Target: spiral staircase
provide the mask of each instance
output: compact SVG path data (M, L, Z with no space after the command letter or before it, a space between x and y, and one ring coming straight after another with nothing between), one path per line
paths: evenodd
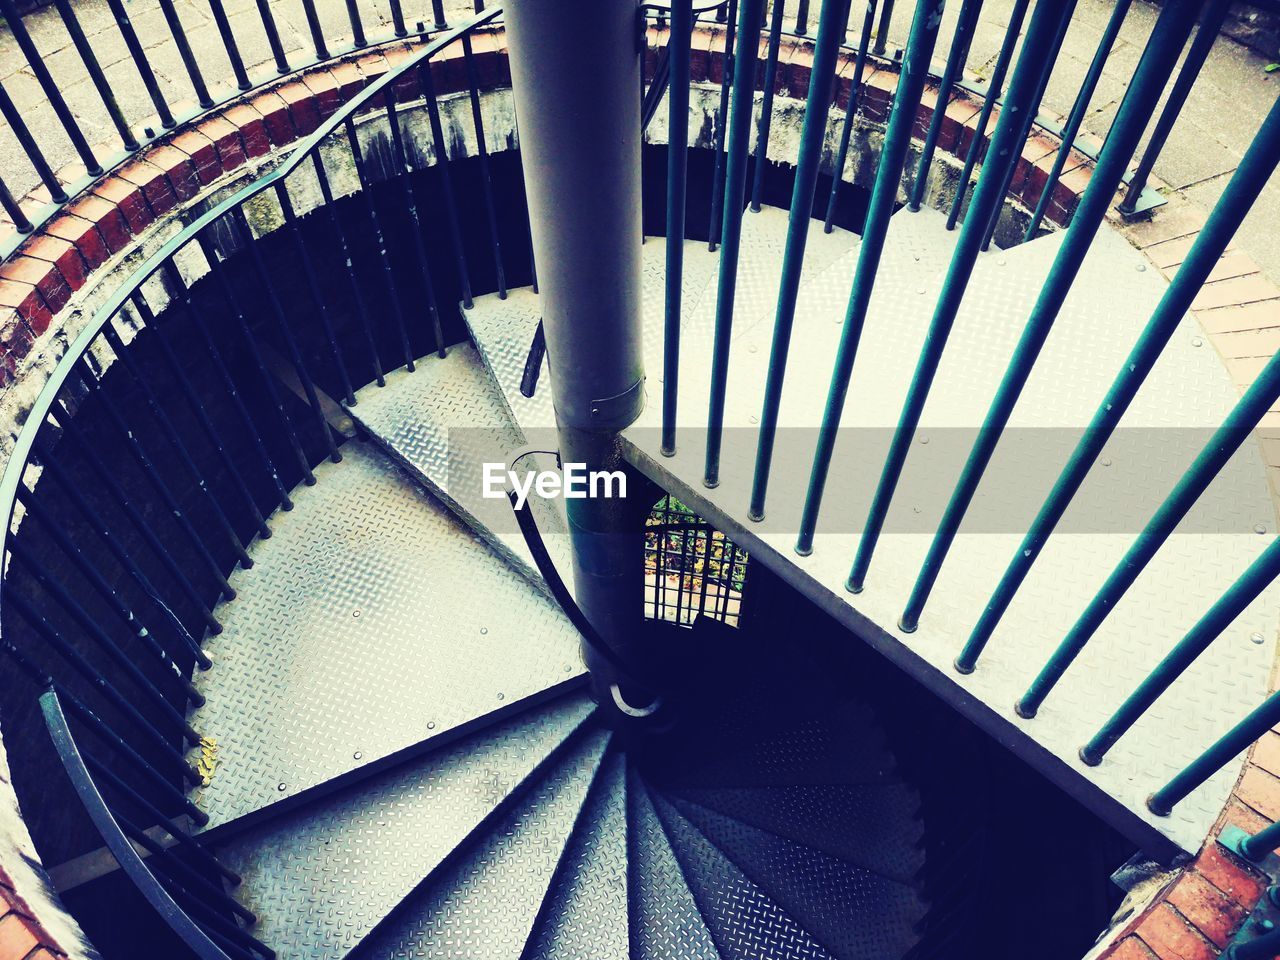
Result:
M741 0L708 30L715 3L651 8L648 38L666 43L640 92L608 54L630 43L635 10L604 17L599 49L511 61L517 97L477 54L507 43L497 7L432 37L320 121L297 148L208 203L193 204L75 333L25 415L0 491L12 514L2 590L5 738L26 823L65 903L106 960L135 955L213 960L412 958L663 960L896 960L1084 954L1130 888L1197 855L1235 795L1241 752L1270 726L1276 516L1266 465L1239 410L1280 380L1268 365L1244 399L1187 308L1195 292L1163 278L1106 215L1164 79L1196 18L1191 0L1170 0L1076 214L1049 230L1005 196L1070 11L1037 2L1003 98L973 197L966 169L946 217L961 158L932 159L943 109L905 179L937 18L916 17L906 51L883 61L896 86L880 127L857 128L864 167L844 180L875 4L843 66L835 61L849 10L823 3L803 111L794 90L773 114L784 5ZM632 484L621 514L591 513L536 495L523 511L488 486L488 468L525 461L551 473L587 433L568 391L632 351L645 376L622 393L590 392L590 417L618 417L602 456ZM1207 274L1278 160L1279 106L1180 270ZM619 82L613 111L596 109L599 150L549 149L539 83L573 101L568 65ZM613 231L572 230L529 171L565 181L646 128L651 142L593 185L617 204L565 192L583 220L624 210ZM1051 299L1049 322L995 436L1008 436L968 490L938 575L934 552L1009 380ZM1136 354L1164 313L1165 337L1124 399L1125 427L1081 461ZM1131 544L1207 456L1222 461L1140 564ZM605 300L635 277L621 307L564 338L567 277ZM1056 534L1026 548L1044 491L1081 468ZM720 82L689 85L689 54L711 35L723 41ZM981 4L965 2L940 85L956 81ZM741 39L760 24L765 79L760 117ZM710 194L710 226L686 229L685 188ZM1105 611L1064 663L1061 643L1106 596ZM1062 846L1046 871L1023 848L1051 831ZM1159 682L1159 691L1117 730L1116 705ZM1263 955L1271 930L1243 925L1244 957ZM640 196L657 159L669 165L663 198ZM609 633L588 617L621 581ZM1031 558L997 615L991 589ZM583 517L625 526L618 552ZM919 618L918 580L933 563L929 611ZM829 118L831 79L857 73ZM566 52L562 23L547 23L543 45ZM826 223L814 206L821 172L831 197ZM1053 668L1058 672L1030 707L1025 690ZM696 42L673 45L679 16ZM686 150L702 121L715 136Z

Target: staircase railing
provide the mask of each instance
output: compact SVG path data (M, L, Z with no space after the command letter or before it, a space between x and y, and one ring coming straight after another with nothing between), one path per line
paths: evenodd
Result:
M201 957L240 960L274 955L247 931L255 918L223 888L236 878L218 866L179 821L205 826L210 820L190 794L216 777L216 746L198 731L199 686L192 674L213 667L204 642L220 631L216 603L235 597L231 572L252 566L249 543L271 533L267 517L293 506L290 492L297 483L314 483L316 462L340 459L344 434L329 393L355 404L355 388L432 351L444 356L446 343L436 291L445 289L469 306L475 262L462 237L442 114L446 107L471 128L487 247L501 296L511 271L499 239L497 198L488 166L481 83L472 40L503 12L496 5L438 36L344 104L279 165L196 218L144 261L108 298L71 343L34 402L0 481L7 569L0 594L5 623L0 651L43 696L41 704L58 755L102 842L166 923ZM434 68L445 51L460 51L464 78L446 100L437 92ZM338 204L349 193L373 241L359 244ZM356 273L362 264L382 277L380 310ZM415 174L430 167L438 189L428 211ZM337 330L332 313L345 294L356 330ZM274 242L295 268L273 271L262 248ZM389 230L396 215L407 232L407 249L393 250ZM316 208L322 232L301 230L304 203ZM286 306L300 296L309 304L304 323ZM411 128L413 110L427 114L420 133Z
M1124 208L1131 211L1221 23L1225 4L1213 3L1204 15L1181 73L1174 70L1202 8L1196 0L1166 1L1050 269L935 533L899 622L903 633L916 631L936 579L1017 402L1104 217L1113 204L1170 76L1179 77L1130 185ZM950 226L964 219L846 582L851 593L863 590L877 543L979 252L988 245L1070 22L1072 4L1036 3L1015 65L1014 46L1030 3L1018 2L1000 51L951 209ZM1071 456L954 665L958 673L972 673L996 626L1090 468L1280 160L1280 102L1268 116ZM938 32L938 2L919 0L903 57L861 235L856 266L795 546L799 555L811 553L838 430L891 216L895 209ZM765 515L772 455L806 236L836 76L834 51L847 26L841 0L824 0L819 16L764 396L748 517L758 523ZM1280 397L1279 353L1268 363L1149 522L1017 704L1020 716L1031 718L1106 617L1207 487ZM749 142L749 95L760 50L740 44L732 66L735 112L728 125L720 230L722 244L707 420L704 485L720 483L720 449L737 277L734 267L742 215ZM1280 546L1273 545L1230 587L1080 753L1093 765L1280 572ZM1151 812L1167 816L1176 804L1280 720L1279 693L1257 708L1149 800ZM1129 5L1120 3L1112 15L1063 131L1065 137L1023 239L1036 233ZM942 87L913 181L906 184L910 205L919 208L930 166L930 151L947 104L945 87L957 85L979 3L965 2L943 76ZM667 286L662 453L675 454L681 317L679 285ZM741 0L737 31L755 38L762 3ZM673 162L667 186L672 196L683 195L685 170ZM680 276L683 247L668 245L668 276ZM836 154L836 170L844 169L851 105ZM860 76L871 30L863 28L855 71ZM984 134L997 101L1001 111L988 145ZM973 170L981 164L971 200L965 203ZM767 74L777 53L771 43L764 54ZM671 128L685 123L673 100Z

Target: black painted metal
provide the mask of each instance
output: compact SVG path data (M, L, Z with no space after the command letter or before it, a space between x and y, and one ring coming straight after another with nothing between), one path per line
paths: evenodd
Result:
M462 292L462 304L465 309L473 306L470 277L463 243L455 193L450 172L450 162L447 142L444 137L432 73L427 63L417 71L427 106L434 150L434 167L441 182L445 217L452 245Z
M461 41L474 129L476 137L478 162L480 167L485 210L496 273L497 288L500 299L507 299L507 285L499 235L498 224L489 160L489 152L485 134L479 94L480 83L473 52L470 34L464 34Z
M403 363L410 372L416 370L400 298L391 264L378 210L373 195L372 182L368 175L363 153L353 121L348 117L345 123L346 135L361 188L361 193L369 223L373 233L391 308L392 318L400 341Z
M41 706L49 732L64 768L80 800L112 855L134 885L165 922L201 960L226 960L230 956L175 902L136 851L90 777L63 711L63 703L70 703L65 697L51 691L41 697ZM263 947L259 955L271 957L275 954Z
M416 188L411 177L414 167L409 143L402 133L396 109L395 87L388 87L386 94L386 110L392 143L394 175L401 188L405 205L411 221L411 231L420 271L435 351L439 357L445 356L445 346L441 318L425 243L425 224L419 210Z

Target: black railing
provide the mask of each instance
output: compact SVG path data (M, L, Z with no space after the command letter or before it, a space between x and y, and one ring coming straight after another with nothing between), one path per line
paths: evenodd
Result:
M200 684L192 675L213 665L203 646L219 630L217 603L234 597L231 572L252 566L251 542L270 535L270 514L292 508L292 486L313 483L320 459L341 460L343 436L327 414L329 393L355 404L355 388L447 346L438 289L469 306L473 272L505 291L506 277L528 272L525 265L504 263L503 230L528 235L522 211L499 210L485 146L483 97L471 39L499 19L495 6L435 38L327 118L282 164L198 217L155 252L112 294L70 345L33 405L0 481L9 563L0 596L5 625L0 651L38 691L59 758L100 839L139 890L198 957L240 960L274 956L247 931L254 918L223 887L229 876L177 822L184 817L201 826L209 821L188 793L211 774L199 728ZM462 52L464 85L450 94L451 119L470 123L478 174L489 263L479 263L464 245L440 103L431 74L434 57L451 47ZM270 243L295 269L274 270L265 248ZM353 171L355 183L338 184L338 168ZM303 203L318 210L304 231ZM380 279L377 295L365 288L369 274ZM433 192L424 196L423 179L429 167Z

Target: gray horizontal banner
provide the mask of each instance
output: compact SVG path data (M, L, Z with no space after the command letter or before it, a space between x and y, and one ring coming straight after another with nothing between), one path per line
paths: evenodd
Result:
M1063 534L1138 534L1212 436L1211 428L1133 428L1117 429L1092 468L1056 529ZM1016 534L1027 531L1084 432L1077 428L1009 428L1004 433L965 516L961 533ZM884 524L884 533L934 534L977 436L976 428L922 428L914 439ZM1233 456L1179 526L1178 533L1211 535L1275 533L1276 522L1266 467L1258 441L1251 438ZM894 432L891 428L850 428L839 431L822 501L818 532L832 534L861 534ZM695 493L706 496L732 515L745 519L757 453L758 431L753 428L725 429L721 448L720 487L712 492L700 484L707 434L700 429L679 431L675 458L653 457L660 485L666 473L695 483ZM751 526L763 533L798 533L818 438L817 429L780 429L776 435L764 520ZM450 433L450 488L477 498L497 490L501 510L488 511L487 522L515 531L515 521L497 482L506 458L502 437L488 431L461 429ZM532 498L537 497L537 479L524 476L530 470L554 470L554 457L526 458L516 472ZM626 435L633 449L657 450L659 436L632 428ZM558 444L554 429L529 436L530 447L554 451ZM617 482L582 476L574 488L601 491ZM542 482L544 491L563 496L563 477ZM644 486L632 482L626 494L639 496Z

